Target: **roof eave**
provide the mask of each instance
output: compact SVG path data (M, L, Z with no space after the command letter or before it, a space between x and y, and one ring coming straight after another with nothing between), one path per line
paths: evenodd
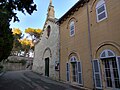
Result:
M68 18L70 15L74 14L75 10L76 11L81 7L83 7L86 2L87 1L88 3L89 0L79 0L76 4L65 13L58 21L60 24L63 20L64 22L64 19Z

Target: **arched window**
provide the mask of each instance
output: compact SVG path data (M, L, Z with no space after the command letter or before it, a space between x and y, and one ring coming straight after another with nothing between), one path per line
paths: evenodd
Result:
M102 59L102 64L104 68L104 72L103 72L105 75L104 79L106 84L107 89L108 88L112 88L116 90L119 89L120 89L120 57L116 56L114 52L110 50L107 50L107 49L103 51L100 55L101 61ZM94 66L98 66L96 67L100 68L99 65L95 64ZM97 71L96 74L98 73ZM96 68L95 69L96 71Z
M99 0L99 1L96 6L96 10L97 22L99 22L107 18L107 14L105 2L104 0Z
M73 55L70 59L70 62L77 62L77 58L74 56Z
M100 54L100 58L104 58L115 57L115 53L113 51L109 50L105 50Z
M74 36L75 34L75 25L74 21L71 21L70 24L70 36Z
M50 24L47 28L47 37L51 36L50 35L51 29Z

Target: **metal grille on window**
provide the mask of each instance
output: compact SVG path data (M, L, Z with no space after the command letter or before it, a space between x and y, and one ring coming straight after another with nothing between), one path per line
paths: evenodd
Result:
M110 58L107 58L103 60L104 63L105 71L106 83L107 87L116 88L120 88L120 78L119 73L120 75L119 70L119 60L118 60L114 57Z
M73 82L77 82L77 63L75 62L73 62L71 63L72 67L72 74Z

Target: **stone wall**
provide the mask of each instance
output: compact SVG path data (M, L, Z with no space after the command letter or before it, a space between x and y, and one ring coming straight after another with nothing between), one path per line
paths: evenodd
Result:
M20 60L25 59L23 60L28 60L32 61L34 59L30 57L31 58L25 57L13 56L9 56L8 59L11 60Z
M12 56L8 57L8 59L4 62L1 64L4 66L4 70L10 71L23 70L31 70L32 68L33 58L20 57L16 56Z
M57 24L53 22L49 21L47 21L46 24L46 28L44 28L44 31L40 39L39 44L38 42L35 46L35 56L33 62L33 69L32 67L33 71L43 74L44 76L45 74L45 59L48 58L49 58L49 77L56 79L58 79L59 76L58 75L59 71L55 71L55 62L59 62L59 28ZM47 38L47 28L50 24L51 30L49 38Z
M3 66L4 66L4 70L11 71L21 70L25 70L26 69L26 65L22 65L21 63L4 63Z

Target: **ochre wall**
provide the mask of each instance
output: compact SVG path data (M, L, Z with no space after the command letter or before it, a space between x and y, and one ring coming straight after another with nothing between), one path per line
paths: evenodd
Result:
M83 86L87 88L92 88L92 68L90 60L89 50L88 41L88 33L87 14L86 5L83 7L82 7L72 15L65 21L60 25L60 65L61 63L60 68L61 73L60 71L61 80L66 81L66 63L69 62L69 55L72 53L76 53L78 57L79 61L81 61L82 67ZM75 23L75 34L72 38L70 35L69 28L69 23L72 18L74 19ZM72 78L70 82L72 83Z
M100 61L101 71L102 71L101 73L103 88L103 90L113 90L109 88L106 88L105 77L105 75L103 65L101 60L100 59L100 55L103 50L108 49L112 50L116 55L116 56L120 56L120 1L118 0L105 0L107 13L108 18L98 23L96 19L96 11L95 9L96 3L100 0L96 0L91 9L92 12L90 13L91 25L91 38L93 59L98 59Z
M95 54L98 47L100 47L102 45L110 44L114 46L112 47L117 47L115 48L119 49L119 50L115 52L118 52L120 49L120 1L118 0L105 0L107 12L108 18L98 23L95 21L97 21L96 18L95 6L98 0L96 0L96 1L91 10L92 10L91 14L90 18L91 16L91 32L92 48L93 54ZM120 51L119 53L116 54L119 55L120 55Z
M78 11L74 12L75 13L68 18L62 23L60 25L60 74L61 80L66 81L66 62L69 62L69 55L73 52L77 54L78 58L81 62L82 66L82 70L83 86L90 89L91 88L93 88L92 77L92 66L90 60L89 46L88 37L88 29L87 12L86 5L83 5L85 6L79 8ZM92 52L92 58L95 59L99 58L99 56L102 50L106 49L110 49L114 51L114 53L115 51L117 56L120 56L120 1L118 0L105 0L108 17L108 18L98 23L96 19L96 8L95 10L96 4L99 0L90 0L88 7L89 6L90 27ZM69 26L70 19L74 17L75 23L75 35L72 37L70 37Z

